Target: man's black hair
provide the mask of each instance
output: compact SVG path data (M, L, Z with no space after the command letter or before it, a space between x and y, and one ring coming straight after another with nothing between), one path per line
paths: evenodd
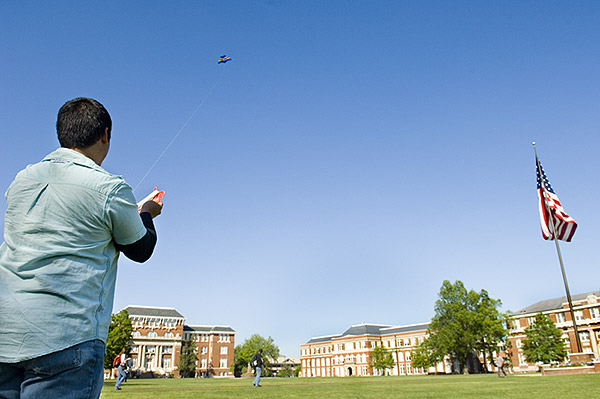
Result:
M67 102L59 109L56 126L58 138L61 147L83 149L95 144L102 136L106 128L108 128L108 137L109 141L112 126L112 122L109 114L102 104L93 99L81 97Z

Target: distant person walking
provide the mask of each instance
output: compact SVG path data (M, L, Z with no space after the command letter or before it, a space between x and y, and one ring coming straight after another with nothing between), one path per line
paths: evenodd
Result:
M254 387L261 387L260 382L260 380L263 364L262 354L263 350L259 348L258 352L253 357L250 363L252 367L254 367L256 371L256 377L253 383Z
M121 390L122 388L120 387L126 378L127 360L124 348L122 350L114 361L113 364L117 366L117 378L115 386L115 390Z
M505 361L503 356L505 356L504 352L499 352L496 358L496 364L498 372L498 377L501 378L501 372L503 373L505 377L507 376L506 372L504 370L504 365Z

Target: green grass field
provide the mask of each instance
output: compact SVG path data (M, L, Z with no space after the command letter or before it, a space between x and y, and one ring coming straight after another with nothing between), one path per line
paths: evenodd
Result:
M251 379L152 379L130 380L122 385L123 391L114 391L114 380L105 383L101 398L105 399L118 398L212 398L313 398L325 399L374 398L491 398L495 399L504 398L551 399L556 398L600 398L600 374L564 376L513 375L500 379L494 374L486 375L444 376L384 377L313 378L264 378L261 382L262 388L253 388Z

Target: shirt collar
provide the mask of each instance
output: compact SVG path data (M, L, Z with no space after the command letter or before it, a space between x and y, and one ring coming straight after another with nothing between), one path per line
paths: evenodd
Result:
M103 171L105 170L98 165L94 161L83 154L72 149L61 147L46 156L42 161L65 161L74 163L80 165Z

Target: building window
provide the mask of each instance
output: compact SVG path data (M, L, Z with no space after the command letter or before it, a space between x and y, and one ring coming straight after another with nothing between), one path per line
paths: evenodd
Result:
M522 346L522 342L520 338L519 338L515 340L515 344L517 348L521 348Z
M138 353L139 348L138 345L132 345L131 348L131 353Z
M204 346L202 347L201 348L201 354L207 354L207 349L209 349L205 346Z
M228 348L227 346L221 346L220 349L220 354L227 354Z
M534 324L535 322L535 317L529 317L528 320L530 326Z
M174 334L171 332L166 332L164 335L165 338L174 338Z
M162 353L164 353L168 354L172 353L172 347L170 346L163 346L162 349Z
M134 338L139 338L141 335L142 334L138 331L133 331L132 336Z
M156 350L156 346L152 346L154 345L150 346L146 346L146 353L155 353Z
M560 312L562 313L556 313L556 317L557 323L564 323L565 321L565 317L564 313Z
M230 342L230 338L229 340L230 335L228 334L219 334L219 337L218 341L221 342Z
M580 332L580 340L583 342L588 342L590 341L590 337L589 332L585 331L584 332Z
M513 329L519 329L520 327L520 323L519 319L514 319L516 320L512 320L512 325Z
M227 365L227 358L221 358L220 361L220 368L225 368L229 367Z
M583 312L580 310L578 310L574 312L575 314L575 320L578 321L583 321L584 317L583 316Z
M155 338L159 335L154 331L151 331L146 335L150 338Z
M152 369L153 363L153 358L151 357L146 357L145 360L144 368L148 371L150 371Z
M592 308L590 308L590 312L591 316L592 319L596 319L600 318L600 309L596 307Z
M162 358L161 362L162 364L162 368L166 369L170 369L171 367L171 358Z
M207 359L201 359L201 368L206 369L208 364L207 361Z
M568 335L568 334L565 333L564 335L563 333L561 337L565 343L565 344L567 347L570 343L570 339Z
M523 354L521 353L519 353L518 356L518 360L520 365L526 365L527 363Z

